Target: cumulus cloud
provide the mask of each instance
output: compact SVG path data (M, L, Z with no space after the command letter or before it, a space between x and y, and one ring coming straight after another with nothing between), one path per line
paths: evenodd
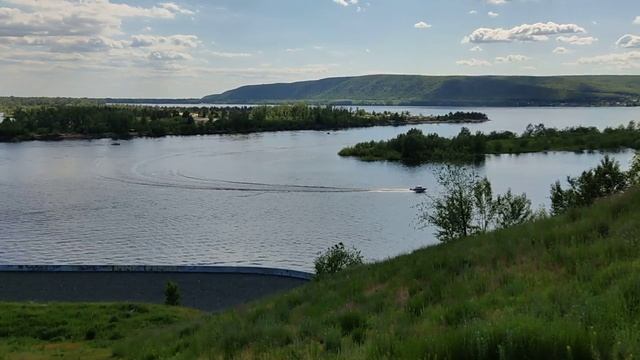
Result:
M637 16L634 21L633 23L636 25L640 25L640 16Z
M342 6L356 5L358 4L358 0L334 0L332 1Z
M432 27L432 25L427 23L423 21L421 21L415 24L414 23L414 28L419 29L427 29Z
M484 50L479 46L475 46L471 48L468 50L474 52L480 52Z
M513 55L509 55L502 57L496 57L495 61L497 62L495 63L506 63L521 62L526 61L531 59L527 56L515 54Z
M465 59L456 61L456 64L459 65L474 67L479 67L490 66L492 65L489 61L472 58L470 59Z
M470 15L474 15L478 13L477 10L470 10L469 13Z
M177 35L165 36L143 35L133 35L131 38L131 47L176 47L193 48L198 47L199 43L198 37L194 35Z
M640 48L640 36L636 35L626 34L620 38L616 41L616 45L623 48Z
M487 0L487 3L493 5L503 5L508 3L510 1L506 0Z
M163 3L159 4L160 7L168 10L172 12L173 13L177 13L185 15L193 15L196 13L195 12L188 9L182 7L176 4L171 2L166 2L168 3Z
M190 54L174 51L152 51L148 56L149 59L155 61L175 61L190 60L193 58Z
M494 18L499 16L499 13L493 12L494 11L489 11L488 14L488 16Z
M251 57L254 55L250 53L238 52L226 52L212 51L208 51L207 53L215 57L228 58L246 58Z
M569 50L567 48L563 47L556 47L552 52L555 54L560 54L558 55L565 54L569 53Z
M594 37L582 37L574 35L572 36L561 36L557 37L556 41L574 45L590 45L598 41L598 39Z
M16 7L0 7L0 36L82 36L101 35L108 36L121 33L122 20L129 18L149 18L174 19L177 13L182 13L183 8L170 6L175 4L167 3L151 7L141 7L120 3L113 3L109 0L6 0L3 1Z
M613 66L624 69L633 68L640 68L640 51L630 51L625 53L617 53L602 55L591 57L585 57L578 59L577 64L589 65L593 64L602 65L608 65Z
M94 71L128 68L136 68L141 72L166 71L179 68L184 62L199 63L192 53L201 43L196 35L174 35L156 36L149 33L152 29L147 26L143 28L144 35L129 35L124 32L124 22L131 21L163 20L169 21L183 15L194 15L194 12L172 2L166 2L148 6L135 6L113 0L1 0L0 5L0 45L4 44L10 49L5 51L0 61L17 65L30 65L32 70L57 68L75 71L83 68Z
M569 34L586 33L585 29L575 24L558 24L551 21L546 23L524 24L510 29L496 28L480 28L475 30L463 39L463 43L485 43L525 41L547 41L551 35Z

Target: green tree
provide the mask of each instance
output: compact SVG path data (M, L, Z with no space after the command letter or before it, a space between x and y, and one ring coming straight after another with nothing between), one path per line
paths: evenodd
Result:
M497 209L496 202L493 198L492 185L486 177L476 182L473 188L474 204L476 211L477 223L477 227L480 231L485 232L490 228L495 218Z
M569 189L563 189L560 182L556 182L551 189L552 212L557 215L564 212L570 208L589 206L598 198L605 197L625 190L633 180L633 168L628 174L622 171L618 162L612 159L608 156L605 156L596 168L585 171L578 177L568 177L567 181L569 185Z
M499 195L496 201L495 208L496 206L496 220L498 228L505 228L521 224L531 219L533 213L531 207L531 201L526 196L526 194L514 195L510 189L503 195Z
M445 242L470 235L474 230L473 220L474 218L474 190L477 179L477 175L472 171L466 168L461 167L447 166L444 170L439 172L437 176L438 183L443 187L443 193L439 196L432 198L430 203L423 203L420 207L419 221L423 226L432 225L436 227L436 237L441 241Z
M628 180L631 186L632 185L640 185L640 152L636 152L633 158L630 169L627 173Z
M436 237L441 241L446 242L470 235L477 232L484 232L494 228L502 228L519 224L529 220L532 216L531 203L525 194L514 196L510 190L505 194L494 199L491 184L487 178L480 179L472 169L462 167L448 166L439 172L437 178L438 182L443 189L439 195L429 196L429 200L418 205L418 221L423 229L430 225L436 227Z

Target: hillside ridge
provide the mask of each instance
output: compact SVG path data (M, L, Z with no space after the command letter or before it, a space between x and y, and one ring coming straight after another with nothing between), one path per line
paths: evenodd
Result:
M244 103L249 104L299 102L345 105L411 105L434 106L625 106L640 105L640 76L633 75L545 76L436 76L410 75L379 75L336 77L287 83L279 83L242 86L219 94L206 96L201 99L201 103Z

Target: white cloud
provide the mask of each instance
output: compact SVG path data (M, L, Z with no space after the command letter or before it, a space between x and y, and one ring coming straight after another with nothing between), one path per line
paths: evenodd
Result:
M480 52L484 50L479 46L475 46L471 48L468 50L474 52Z
M414 23L414 28L419 29L427 29L432 27L432 25L427 23L423 21L421 21L415 24Z
M470 10L469 13L470 15L474 15L478 13L477 10Z
M566 54L570 52L567 48L563 47L556 47L552 52L555 54Z
M640 25L640 16L637 16L634 21L633 24L638 25Z
M190 60L193 58L190 54L174 51L152 51L148 56L149 59L153 61L175 61Z
M493 12L494 11L489 11L488 14L488 16L494 18L499 16L499 13Z
M174 13L177 13L185 15L194 15L195 13L196 12L183 8L176 4L171 2L166 2L168 3L163 3L159 4L160 7L168 10Z
M133 47L177 47L194 48L198 47L199 43L198 37L194 35L177 35L165 36L143 35L134 35L130 37L132 38L131 45Z
M225 52L211 51L206 52L211 55L216 57L227 58L244 58L251 57L254 55L250 53L238 52Z
M558 24L551 21L546 23L524 24L510 29L496 28L480 28L475 30L463 39L462 43L486 43L499 42L530 41L546 41L552 35L586 33L585 29L575 24Z
M358 4L358 0L334 0L332 1L342 6L346 6L345 7L350 5L354 5Z
M598 41L598 39L594 37L582 37L574 35L572 36L561 36L557 37L556 41L574 45L590 45Z
M456 64L459 65L475 67L490 66L492 65L489 61L476 59L474 58L470 58L472 59L467 59L456 61Z
M578 59L578 64L588 65L593 64L604 65L608 65L613 66L624 69L633 68L640 68L640 51L632 51L624 53L616 53L597 56L591 57L586 57Z
M5 3L12 4L17 7L0 7L0 36L86 36L97 35L110 36L121 33L121 26L124 19L133 18L150 18L173 19L181 8L154 6L149 8L134 6L122 3L112 3L108 0L4 0Z
M508 3L510 1L506 0L487 0L487 3L493 5L503 5Z
M515 55L509 55L502 57L496 57L495 60L496 63L506 63L521 62L529 60L531 58L523 55L513 54Z
M616 45L623 48L640 48L640 36L636 35L626 34L617 40Z

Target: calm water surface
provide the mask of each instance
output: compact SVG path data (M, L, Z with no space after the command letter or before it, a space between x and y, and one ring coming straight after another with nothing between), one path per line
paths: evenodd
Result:
M408 167L390 163L366 163L336 156L340 148L362 141L386 139L407 131L409 127L376 127L332 132L288 132L224 136L177 137L121 141L121 146L111 146L110 140L49 142L33 142L0 145L0 264L160 264L272 266L308 270L318 252L340 241L359 248L368 259L382 259L436 243L431 230L416 230L414 206L425 198L409 192L407 188L420 184L434 189L434 166ZM526 192L536 206L548 206L549 185L553 182L596 165L603 154L548 153L516 156L492 156L477 170L491 179L498 193L510 188L517 192ZM603 128L640 120L640 108L501 108L483 108L493 121L469 126L472 131L512 130L521 133L529 122L558 127L585 125ZM463 125L421 125L422 130L449 136L457 133ZM368 110L408 110L415 113L438 114L457 109L439 108L392 108L372 107ZM626 167L633 153L626 151L614 155Z

